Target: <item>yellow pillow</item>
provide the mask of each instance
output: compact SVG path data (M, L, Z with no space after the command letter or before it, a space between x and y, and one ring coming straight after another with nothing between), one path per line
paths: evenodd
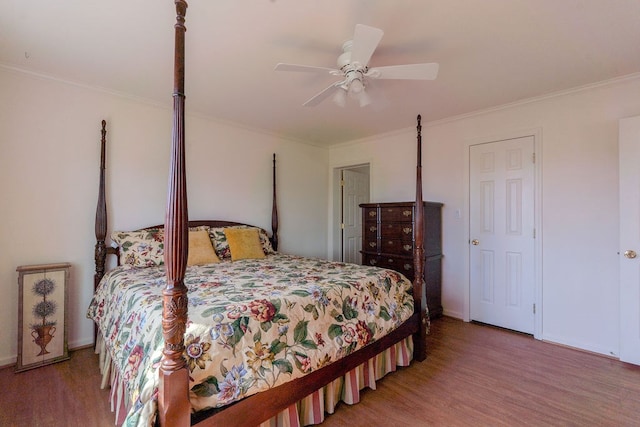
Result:
M231 227L223 229L228 242L231 254L232 261L243 259L251 259L266 258L259 237L259 230L256 228L232 228Z
M213 263L219 263L220 261L215 252L209 236L208 230L204 229L200 230L189 231L189 244L187 265L189 266Z

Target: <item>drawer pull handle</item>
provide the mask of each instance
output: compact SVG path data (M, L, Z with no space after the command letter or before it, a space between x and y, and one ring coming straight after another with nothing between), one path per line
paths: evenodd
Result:
M406 251L410 251L412 248L412 246L407 244L406 243L403 247L404 250Z
M377 264L377 260L376 259L372 259L369 261L371 265L375 265Z
M376 211L369 211L369 216L371 217L375 217L376 215Z
M404 212L403 210L403 215L407 217L411 216L412 215L412 211L410 210L405 210Z
M375 232L377 231L377 227L376 226L372 226L369 228L370 232Z
M412 270L411 269L411 265L407 263L407 264L404 265L405 272L406 271Z
M377 243L375 242L369 242L369 246L372 247L376 247L377 245Z
M391 246L393 246L394 241L393 243L393 241L388 241L388 245Z
M394 264L394 259L390 259L392 258L388 259L388 263L392 264L393 262Z
M410 227L406 227L402 229L405 234L411 234L412 232L412 228Z

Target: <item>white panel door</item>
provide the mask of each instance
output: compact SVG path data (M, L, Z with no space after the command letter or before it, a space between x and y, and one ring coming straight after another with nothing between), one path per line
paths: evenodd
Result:
M534 240L534 136L525 137L470 146L470 319L531 334L534 330L535 247Z
M640 116L621 120L619 128L619 178L620 200L620 316L620 360L640 365L640 256L640 202Z
M342 171L342 179L343 185L342 192L343 218L342 222L343 226L343 233L342 237L343 245L343 261L352 263L361 264L362 260L360 251L362 247L362 215L359 204L369 202L369 179L368 174L355 170L346 169Z

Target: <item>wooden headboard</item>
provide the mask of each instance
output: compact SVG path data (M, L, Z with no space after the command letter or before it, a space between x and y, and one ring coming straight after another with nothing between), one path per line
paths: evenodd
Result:
M95 264L94 283L94 291L105 273L106 260L109 255L114 255L119 258L119 248L106 245L106 238L108 226L107 215L105 176L106 168L105 160L106 152L106 121L102 119L101 126L101 147L100 174L98 194L98 200L95 219L95 229L96 243L94 253ZM276 155L274 152L273 157L273 188L272 211L272 233L269 239L274 250L277 251L278 247L278 214L276 192ZM187 228L202 226L215 227L240 226L248 226L253 227L253 225L231 221L223 220L192 220L187 222ZM164 228L166 224L159 224L142 228L141 230L155 228Z

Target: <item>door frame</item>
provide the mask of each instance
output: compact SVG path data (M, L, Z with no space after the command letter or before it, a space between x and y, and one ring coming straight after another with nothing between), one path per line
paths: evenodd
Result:
M342 194L340 184L342 170L349 169L356 169L364 167L368 167L369 171L369 197L371 200L372 192L372 182L371 178L373 169L371 161L363 161L344 164L330 165L331 171L329 177L331 190L329 196L329 222L328 229L329 229L327 246L328 250L328 260L341 261L342 243L342 232L341 228L342 210Z
M542 340L543 328L543 321L542 254L543 241L542 218L542 128L533 128L506 132L491 136L478 137L467 140L463 143L464 174L463 178L464 188L464 205L463 210L466 214L466 219L463 223L467 249L463 251L464 255L464 291L463 320L469 323L470 319L470 212L470 146L475 145L531 136L534 138L534 151L535 155L534 170L534 225L536 232L536 236L534 240L534 302L535 306L534 321L534 338Z
M362 255L363 217L359 205L363 203L369 203L370 199L370 170L368 164L363 166L350 168L343 168L340 170L341 180L340 190L341 194L341 222L340 239L341 243L340 248L340 261L361 264L362 262ZM348 243L352 237L358 237L351 244ZM356 198L348 197L350 195Z

